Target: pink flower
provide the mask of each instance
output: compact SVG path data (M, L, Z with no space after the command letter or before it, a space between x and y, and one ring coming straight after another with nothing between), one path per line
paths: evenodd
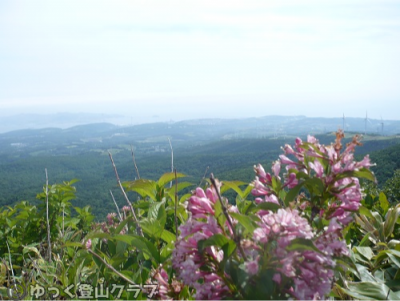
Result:
M298 152L299 150L299 153L302 149L301 146L303 142L302 141L298 136L295 140L295 146Z
M153 275L154 279L158 282L158 296L163 300L172 300L172 298L168 296L168 293L170 289L170 286L168 282L168 278L169 278L167 273L161 266L156 272L154 276Z
M315 163L309 162L310 169L311 168L315 171L318 178L322 178L324 171L324 169L321 163L316 159L314 162Z
M280 160L282 164L292 165L296 165L296 163L284 155L279 155Z
M200 299L220 299L229 296L229 290L220 276L213 272L216 268L217 264L223 260L223 252L213 246L205 248L201 253L198 248L198 242L206 239L212 236L223 232L221 228L218 224L214 216L214 205L217 200L216 190L208 188L205 193L201 188L197 188L192 196L189 200L187 209L191 213L191 217L183 224L179 227L180 233L172 254L172 265L176 272L178 278L184 284L196 289L195 298ZM231 212L237 209L231 207Z
M252 276L257 274L258 272L259 267L258 264L258 259L246 262L245 263L245 269L248 274Z
M295 154L295 152L291 146L287 144L286 144L283 149L286 155L288 155Z
M257 175L258 176L262 179L264 179L266 177L266 173L262 165L260 164L256 165L258 166L254 166L254 169Z
M122 209L123 212L130 212L130 210L131 210L129 206L123 206Z
M298 179L297 181L296 174L294 173L290 173L288 177L285 180L285 184L289 189L294 188L298 183Z
M280 248L285 248L290 242L292 240L298 237L311 239L313 235L312 229L308 223L308 221L298 215L298 210L285 209L280 209L275 213L271 213L261 216L261 222L259 222L259 226L253 233L254 240L263 243L265 243L272 239L276 239Z
M110 225L110 226L114 224L116 215L116 213L109 213L107 216L108 225Z
M256 196L261 196L266 195L272 192L271 191L268 187L267 187L261 182L259 180L257 176L254 182L253 180L252 186L253 184L254 188L252 190L252 194Z
M272 171L276 177L280 179L279 176L280 171L281 167L280 161L278 160L276 161L272 164Z
M265 172L264 169L261 164L256 165L258 166L254 166L254 170L255 170L257 177L256 175L257 180L261 182L262 184L266 184L270 185L272 182L272 178L270 174Z
M335 231L340 230L342 229L342 225L341 225L337 223L337 219L336 218L332 218L330 221L328 228L326 231L326 233L337 232Z
M356 168L368 168L375 165L376 164L372 164L370 161L369 155L366 155L363 159L362 161L356 163Z
M281 284L281 275L280 273L276 273L276 275L275 273L272 279L274 281L279 285Z
M341 227L334 218L328 228L331 235L327 234L322 235L316 238L311 227L306 219L300 216L297 210L287 209L280 209L275 213L270 212L260 217L259 227L253 233L253 237L254 241L262 244L266 244L276 240L277 243L276 248L270 249L269 254L278 264L275 269L278 273L274 274L273 281L278 284L282 283L282 277L285 277L285 283L292 283L293 287L286 292L296 298L305 299L311 299L317 296L325 296L330 290L333 280L333 268L335 263L332 257L335 256L345 255L347 247L339 238L336 233ZM312 251L287 251L286 248L294 238L299 238L312 239L315 243L316 247L322 251L322 254ZM245 267L249 274L258 272L258 265L256 270L254 260L245 263Z
M92 244L92 243L91 239L88 239L85 245L86 249L90 249Z
M203 277L204 281L203 283L196 283L194 286L196 290L195 299L200 300L219 300L225 298L230 293L228 288L219 276L214 273L204 273Z
M340 161L338 162L332 166L332 172L336 174L337 174L342 171L341 163Z
M214 211L213 207L217 199L217 195L216 195L215 191L209 188L204 193L204 190L200 188L196 188L195 194L190 197L188 201L188 205L187 209L191 212L194 218L205 218L209 215L214 215Z
M318 141L314 136L308 135L307 138L307 142L313 144L319 143L318 142Z

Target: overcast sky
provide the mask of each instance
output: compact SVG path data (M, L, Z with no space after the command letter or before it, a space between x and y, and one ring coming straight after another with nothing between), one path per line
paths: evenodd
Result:
M0 116L20 112L50 113L67 112L118 113L132 117L135 122L185 119L207 117L255 117L275 114L331 117L342 116L364 117L367 110L370 118L400 119L400 1L378 0L327 0L301 1L271 0L221 1L217 0L185 1L104 1L98 0L36 1L0 0Z

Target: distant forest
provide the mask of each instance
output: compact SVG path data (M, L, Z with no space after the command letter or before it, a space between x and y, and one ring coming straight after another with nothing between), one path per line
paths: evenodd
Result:
M132 148L141 178L157 180L162 174L171 171L171 150L167 135L158 136L154 134L162 130L163 126L158 124L143 126L137 135L136 140L130 143L129 128L122 132L114 126L106 124L82 126L66 130L53 129L22 131L0 134L0 206L11 205L23 199L35 203L36 194L40 193L45 182L44 168L47 168L50 184L79 179L75 185L77 189L77 198L72 203L79 206L90 205L97 218L102 219L116 208L110 194L111 190L120 206L124 205L123 197L117 186L115 175L108 154L108 149L112 154L122 181L132 181L137 177L133 162ZM171 140L173 152L174 168L188 176L185 180L194 185L185 189L189 191L212 173L221 180L237 180L249 183L254 179L253 165L261 163L267 170L282 152L280 148L286 144L293 144L295 136L247 138L227 138L217 132L197 131L191 130L189 135L187 131L183 134L176 133ZM392 176L395 170L400 168L400 139L395 136L369 136L364 139L364 143L356 151L356 155L361 157L368 153L373 161L377 164L373 169L381 186ZM321 143L328 144L334 141L334 133L317 135ZM135 200L138 195L130 194L131 201ZM351 133L346 136L346 141L351 140ZM305 134L300 137L306 139Z

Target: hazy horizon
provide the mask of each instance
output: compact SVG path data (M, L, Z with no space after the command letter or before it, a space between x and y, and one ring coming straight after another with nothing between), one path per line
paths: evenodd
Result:
M332 1L254 0L244 2L228 1L122 1L20 1L6 0L0 2L0 41L0 117L23 113L53 114L59 112L86 112L100 114L120 114L136 123L205 118L245 118L271 115L319 117L331 118L344 116L364 118L367 113L370 119L400 120L400 56L400 6L394 0L366 1Z

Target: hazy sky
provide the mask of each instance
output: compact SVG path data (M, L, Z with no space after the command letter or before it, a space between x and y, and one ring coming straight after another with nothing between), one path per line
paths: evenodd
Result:
M313 0L270 0L223 1L215 0L153 1L87 0L71 1L34 1L0 0L0 116L17 112L53 113L70 112L118 113L129 116L138 122L206 117L245 117L277 114L334 117L343 115L363 118L367 110L370 118L400 119L400 1L378 0Z

